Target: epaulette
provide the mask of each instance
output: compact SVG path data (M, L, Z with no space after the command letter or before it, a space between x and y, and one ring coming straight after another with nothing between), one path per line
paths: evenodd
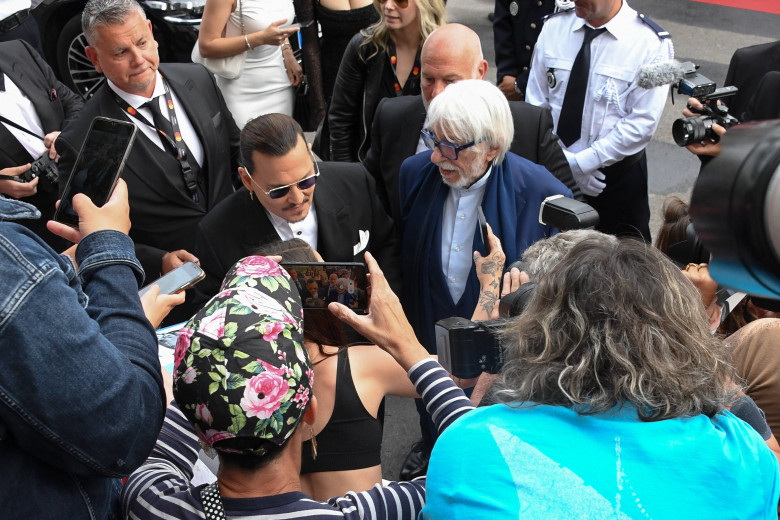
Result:
M658 24L642 13L637 13L640 20L650 27L657 35L661 39L671 38L670 33L662 28Z
M571 7L571 8L566 9L550 14L546 15L542 17L542 21L543 23L547 21L549 19L556 16L573 11L574 11L575 7Z

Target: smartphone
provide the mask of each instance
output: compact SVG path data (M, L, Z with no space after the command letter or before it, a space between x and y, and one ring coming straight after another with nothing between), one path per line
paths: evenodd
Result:
M92 122L86 138L82 146L66 185L53 220L78 228L78 216L73 209L71 201L74 195L82 192L89 197L98 208L107 202L123 169L136 135L136 126L129 122L101 117L96 117Z
M150 289L152 285L158 285L160 288L160 294L170 294L191 288L205 277L205 273L198 265L193 262L186 262L149 284L145 286L138 291L140 297Z
M297 16L293 18L293 22L285 25L281 25L280 28L298 28L296 29L305 28L311 26L314 22L314 20L310 20L303 22L299 22Z
M489 238L487 222L483 211L481 206L478 206L478 218L479 224L480 236L485 253L486 255L489 250L488 238Z
M280 265L287 270L300 294L304 309L325 309L330 302L342 303L357 313L364 314L368 306L368 281L366 264L358 262L330 262L312 263L284 262Z

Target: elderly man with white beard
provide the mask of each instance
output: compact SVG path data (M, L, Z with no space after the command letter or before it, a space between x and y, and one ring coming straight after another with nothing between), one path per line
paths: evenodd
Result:
M571 191L544 168L508 151L513 138L514 128L508 102L497 87L482 80L464 80L450 85L429 104L428 125L422 132L424 142L431 151L422 152L406 160L400 169L400 180L403 294L402 304L418 338L429 352L435 353L434 323L441 319L454 316L470 317L479 299L479 282L473 264L473 253L486 254L478 229L477 207L481 206L494 234L501 240L508 264L518 258L529 245L556 232L554 228L540 224L538 220L541 201L557 193L571 198Z

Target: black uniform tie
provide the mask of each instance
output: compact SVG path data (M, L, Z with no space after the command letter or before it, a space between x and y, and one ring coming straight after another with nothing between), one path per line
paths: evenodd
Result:
M557 131L563 143L568 147L579 139L581 134L583 108L587 89L590 72L591 44L592 40L604 32L606 28L596 29L584 25L585 34L582 45L573 64L562 106Z

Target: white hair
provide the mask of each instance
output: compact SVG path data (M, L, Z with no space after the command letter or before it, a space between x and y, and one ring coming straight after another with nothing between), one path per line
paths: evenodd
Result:
M429 126L439 128L439 138L455 143L478 142L482 140L490 147L498 148L499 152L495 162L500 163L509 149L514 135L514 127L513 120L507 99L495 85L483 80L470 79L451 84L432 100L427 110Z

